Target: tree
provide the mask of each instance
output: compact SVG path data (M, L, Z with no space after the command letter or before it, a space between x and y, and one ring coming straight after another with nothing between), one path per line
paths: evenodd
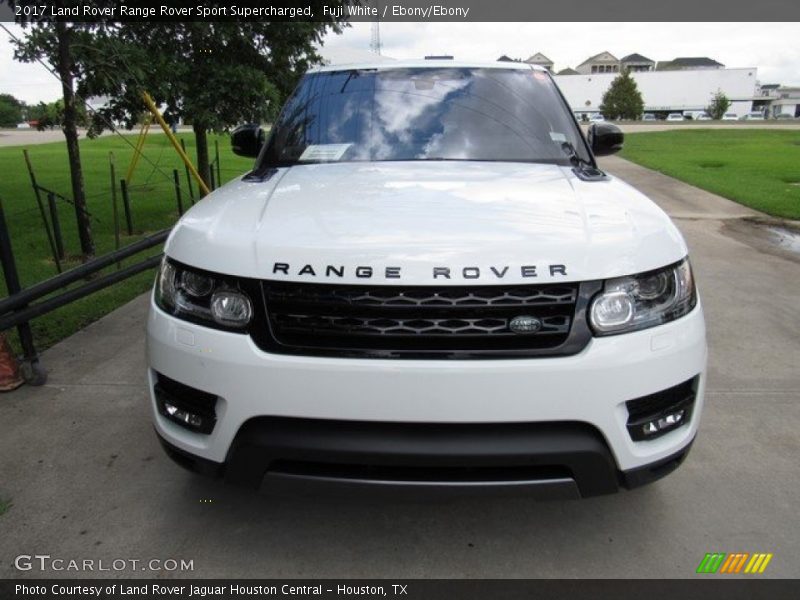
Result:
M210 182L207 135L209 131L220 131L245 121L261 121L274 116L283 99L306 68L320 60L316 50L327 30L340 31L344 24L340 18L326 21L304 22L154 22L120 23L100 20L89 23L72 23L43 20L19 23L27 27L25 39L16 45L15 58L26 63L42 59L52 65L62 82L63 102L62 128L67 142L74 202L82 251L85 259L94 255L94 245L85 198L78 142L79 105L91 95L108 95L111 99L107 106L93 115L89 135L95 135L115 120L132 127L143 111L141 92L147 90L158 104L167 104L165 116L168 121L183 118L192 122L196 140L198 169L205 182ZM84 0L58 0L56 6L80 9ZM118 7L118 0L91 0L94 7ZM324 0L311 0L309 4L316 15L322 15ZM205 7L226 6L225 2L206 2ZM338 6L350 0L336 0Z
M48 113L48 120L39 127L57 124L61 125L66 141L71 178L72 196L75 211L81 250L84 260L88 260L94 256L95 250L89 214L86 204L77 129L79 124L80 112L78 105L83 103L75 94L75 79L87 70L73 54L73 47L88 44L95 24L38 21L33 23L21 23L27 27L25 39L16 44L15 59L24 62L31 62L42 60L52 65L62 84L63 105L61 115ZM81 3L61 1L59 5L71 4L76 6Z
M644 101L635 81L627 68L613 80L609 88L603 96L600 110L605 117L613 120L618 119L628 119L633 120L641 118L644 107Z
M731 104L730 100L727 97L721 90L718 90L712 97L710 104L706 107L706 111L713 120L720 120L724 116Z
M25 120L31 122L35 122L40 130L50 127L51 118L50 116L52 103L39 102L38 104L26 106L25 111Z
M324 22L268 22L250 21L228 22L168 22L122 23L95 31L92 48L97 59L91 59L84 49L83 54L94 66L83 78L78 90L85 96L109 96L110 100L93 121L92 133L99 132L112 119L131 127L138 121L143 107L140 93L145 89L159 105L166 105L165 118L169 123L181 119L191 121L196 143L198 172L207 184L210 180L208 142L208 132L219 132L244 122L261 122L272 119L301 74L311 65L321 61L316 49L329 29L339 33L344 23L332 19ZM320 5L314 14L322 14L322 0L310 3Z
M23 103L16 99L13 95L7 94L0 94L0 127L14 127L23 120Z
M37 129L41 130L50 129L57 127L61 128L64 124L64 102L62 98L56 101L48 103L40 102L36 105L26 106L23 109L26 121L36 122ZM77 120L77 125L81 127L87 127L90 121L84 104L76 102Z

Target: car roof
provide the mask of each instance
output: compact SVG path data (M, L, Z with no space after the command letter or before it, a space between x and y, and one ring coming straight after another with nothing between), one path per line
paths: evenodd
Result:
M547 71L544 67L520 62L497 61L493 62L467 61L441 60L418 60L402 60L387 62L361 62L318 66L310 68L308 72L331 72L347 70L385 70L415 68L480 68L491 69Z

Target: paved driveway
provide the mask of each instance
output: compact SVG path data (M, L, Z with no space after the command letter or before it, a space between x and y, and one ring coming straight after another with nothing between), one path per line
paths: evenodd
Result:
M33 129L0 129L0 147L11 146L28 146L54 142L65 142L65 138L61 129L51 129L40 131ZM131 130L120 129L120 133L127 135L134 135L138 134L138 127ZM159 127L155 126L150 129L149 134L161 135L163 132ZM82 139L86 137L86 129L79 129L79 137ZM113 135L113 131L105 130L100 135L102 136Z
M707 316L711 351L707 406L699 436L685 465L662 482L632 492L580 501L536 503L523 498L467 499L434 502L351 499L264 497L197 478L174 466L161 452L150 426L144 385L143 324L147 299L138 299L47 352L43 359L50 371L49 385L0 396L0 496L12 498L13 506L0 520L0 577L18 576L11 563L17 554L48 554L61 558L193 559L195 576L247 577L691 577L706 551L771 552L775 555L765 576L796 576L800 571L800 521L796 514L800 491L800 369L796 366L800 357L800 259L774 245L768 232L743 220L752 211L613 157L603 165L641 188L672 214L689 242Z

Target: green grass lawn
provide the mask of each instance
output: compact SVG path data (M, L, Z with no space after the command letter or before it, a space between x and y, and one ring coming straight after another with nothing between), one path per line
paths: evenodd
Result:
M699 129L626 134L622 157L773 216L792 219L800 219L800 130L717 130Z
M22 286L27 287L57 274L22 154L23 147L0 147L0 190ZM153 134L146 139L143 154L131 179L130 196L134 235L126 235L121 199L118 193L122 247L146 235L171 226L179 216L171 170L178 168L184 192L184 208L189 207L184 166L164 134ZM98 256L114 250L115 246L109 163L109 153L114 152L117 179L125 176L133 153L132 148L118 134L94 139L81 139L81 153L88 208L92 216L92 228ZM153 271L147 271L32 321L37 349L41 350L76 331L145 291L152 285ZM28 146L29 153L39 184L68 197L72 196L65 142ZM227 181L251 168L253 161L232 155L228 136L210 137L210 153L213 161L214 139L218 140L222 180ZM65 270L81 263L74 257L80 250L75 223L74 207L59 201L59 214L63 232L66 254L74 256L63 265ZM189 155L194 158L194 136L189 131L178 135L185 140ZM131 258L126 264L131 264L156 253L157 248ZM0 279L0 298L7 295L6 283ZM11 335L11 342L17 347L16 335ZM127 138L135 143L136 134ZM198 187L193 183L196 197Z

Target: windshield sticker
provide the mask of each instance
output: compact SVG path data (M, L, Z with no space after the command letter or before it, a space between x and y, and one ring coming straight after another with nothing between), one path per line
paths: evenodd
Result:
M550 132L549 134L551 138L551 140L558 143L562 143L567 141L567 139L566 135L560 132Z
M299 158L298 161L335 161L339 160L353 143L345 143L341 144L326 144L308 145Z

